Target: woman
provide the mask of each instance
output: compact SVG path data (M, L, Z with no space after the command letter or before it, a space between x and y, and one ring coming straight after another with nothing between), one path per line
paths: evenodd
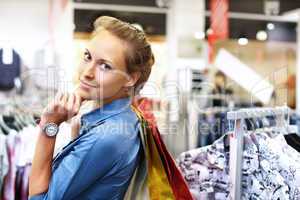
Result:
M93 200L100 199L123 199L139 159L139 154L141 146L138 134L139 121L136 115L132 110L130 96L140 89L142 85L149 77L154 60L150 45L146 39L144 33L131 25L114 18L104 16L97 19L94 24L95 29L92 38L88 44L79 68L80 85L74 94L58 94L53 102L46 108L41 117L40 132L35 151L29 183L29 195L31 200L46 199L56 200L67 199ZM86 100L93 100L98 107L94 110L81 116L79 135L70 143L52 160L57 128L60 124L76 115L80 109L81 102Z

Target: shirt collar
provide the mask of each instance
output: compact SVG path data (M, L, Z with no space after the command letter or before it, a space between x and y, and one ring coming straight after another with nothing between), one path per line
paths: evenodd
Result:
M106 119L112 116L120 113L127 110L129 108L130 108L131 103L131 99L128 97L124 98L118 99L106 104L99 108L93 110L81 116L81 125L86 127L89 126L93 126Z

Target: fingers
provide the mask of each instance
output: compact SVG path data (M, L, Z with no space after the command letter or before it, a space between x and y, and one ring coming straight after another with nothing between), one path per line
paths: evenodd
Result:
M64 93L60 101L60 104L62 107L67 109L68 107L68 102L69 94L68 93Z
M74 106L75 100L75 95L73 94L68 94L67 106L67 110L70 111L72 111Z
M55 108L53 109L57 108L60 103L60 102L62 99L64 94L62 92L58 92L55 96L55 97L51 104L50 104L52 108L54 105Z
M82 100L80 96L77 94L71 93L69 94L68 95L67 106L68 116L71 117L72 117L78 113L81 105Z
M73 107L74 97L72 94L67 94L67 96L66 94L67 98L63 105L64 105L65 112L67 116L67 118L69 118L73 116L72 107Z
M77 113L78 113L81 105L82 100L80 96L78 94L74 94L75 98L74 109L76 112Z
M68 94L66 93L62 93L57 95L54 109L55 113L56 111L62 114L66 112L67 108L67 106Z
M43 111L43 118L47 121L55 122L55 123L59 124L71 118L78 113L81 104L81 100L80 96L76 96L75 94L71 93L64 93L58 92L60 93L57 93L54 99L46 108L47 109Z
M62 92L58 92L55 96L53 100L48 104L44 111L45 112L54 112L59 107L60 101L63 96L63 93Z
M58 103L59 101L60 103L61 98L62 100L63 94L62 92L58 92L55 97L54 101Z
M48 106L51 113L57 113L61 116L59 117L65 118L65 120L67 120L71 118L79 112L79 109L81 105L81 101L82 101L80 96L76 94L72 93L66 93L58 92L55 97L51 104Z

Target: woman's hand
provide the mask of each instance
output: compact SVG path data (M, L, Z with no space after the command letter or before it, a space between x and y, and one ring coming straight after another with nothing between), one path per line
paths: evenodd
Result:
M70 123L71 129L71 136L72 140L73 140L78 137L80 128L80 120L81 116L82 115L78 114L72 118Z
M41 117L41 123L47 123L51 122L56 124L59 125L63 122L66 121L71 118L77 114L81 105L82 100L80 96L78 94L70 93L58 93L55 98L44 110Z
M41 130L36 144L34 156L32 163L31 172L29 179L29 196L37 195L47 191L49 187L51 179L52 173L52 165L54 149L55 147L56 137L48 137L44 134L42 128ZM63 122L71 118L78 113L82 100L80 96L76 94L58 93L55 98L44 110L42 114L41 119L40 125L42 126L46 124L51 122L59 125Z

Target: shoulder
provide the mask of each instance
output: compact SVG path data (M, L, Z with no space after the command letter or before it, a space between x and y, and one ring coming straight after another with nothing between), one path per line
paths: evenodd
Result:
M123 153L130 148L135 145L139 145L139 138L138 134L139 130L139 120L135 113L129 108L120 113L109 118L105 119L104 123L96 127L91 130L97 136L97 140L94 146L95 149L102 149L102 151L106 147L107 151L111 151L117 153Z
M139 120L136 114L131 108L132 107L128 107L121 112L116 115L114 115L106 120L106 122L111 124L114 123L124 123L132 125L134 125L138 124Z
M139 124L139 120L136 114L130 109L132 108L129 108L125 110L104 120L104 123L96 127L95 127L93 131L100 132L100 137L108 134L102 134L104 133L108 133L111 137L111 135L118 136L125 136L128 134L132 134L138 131Z

